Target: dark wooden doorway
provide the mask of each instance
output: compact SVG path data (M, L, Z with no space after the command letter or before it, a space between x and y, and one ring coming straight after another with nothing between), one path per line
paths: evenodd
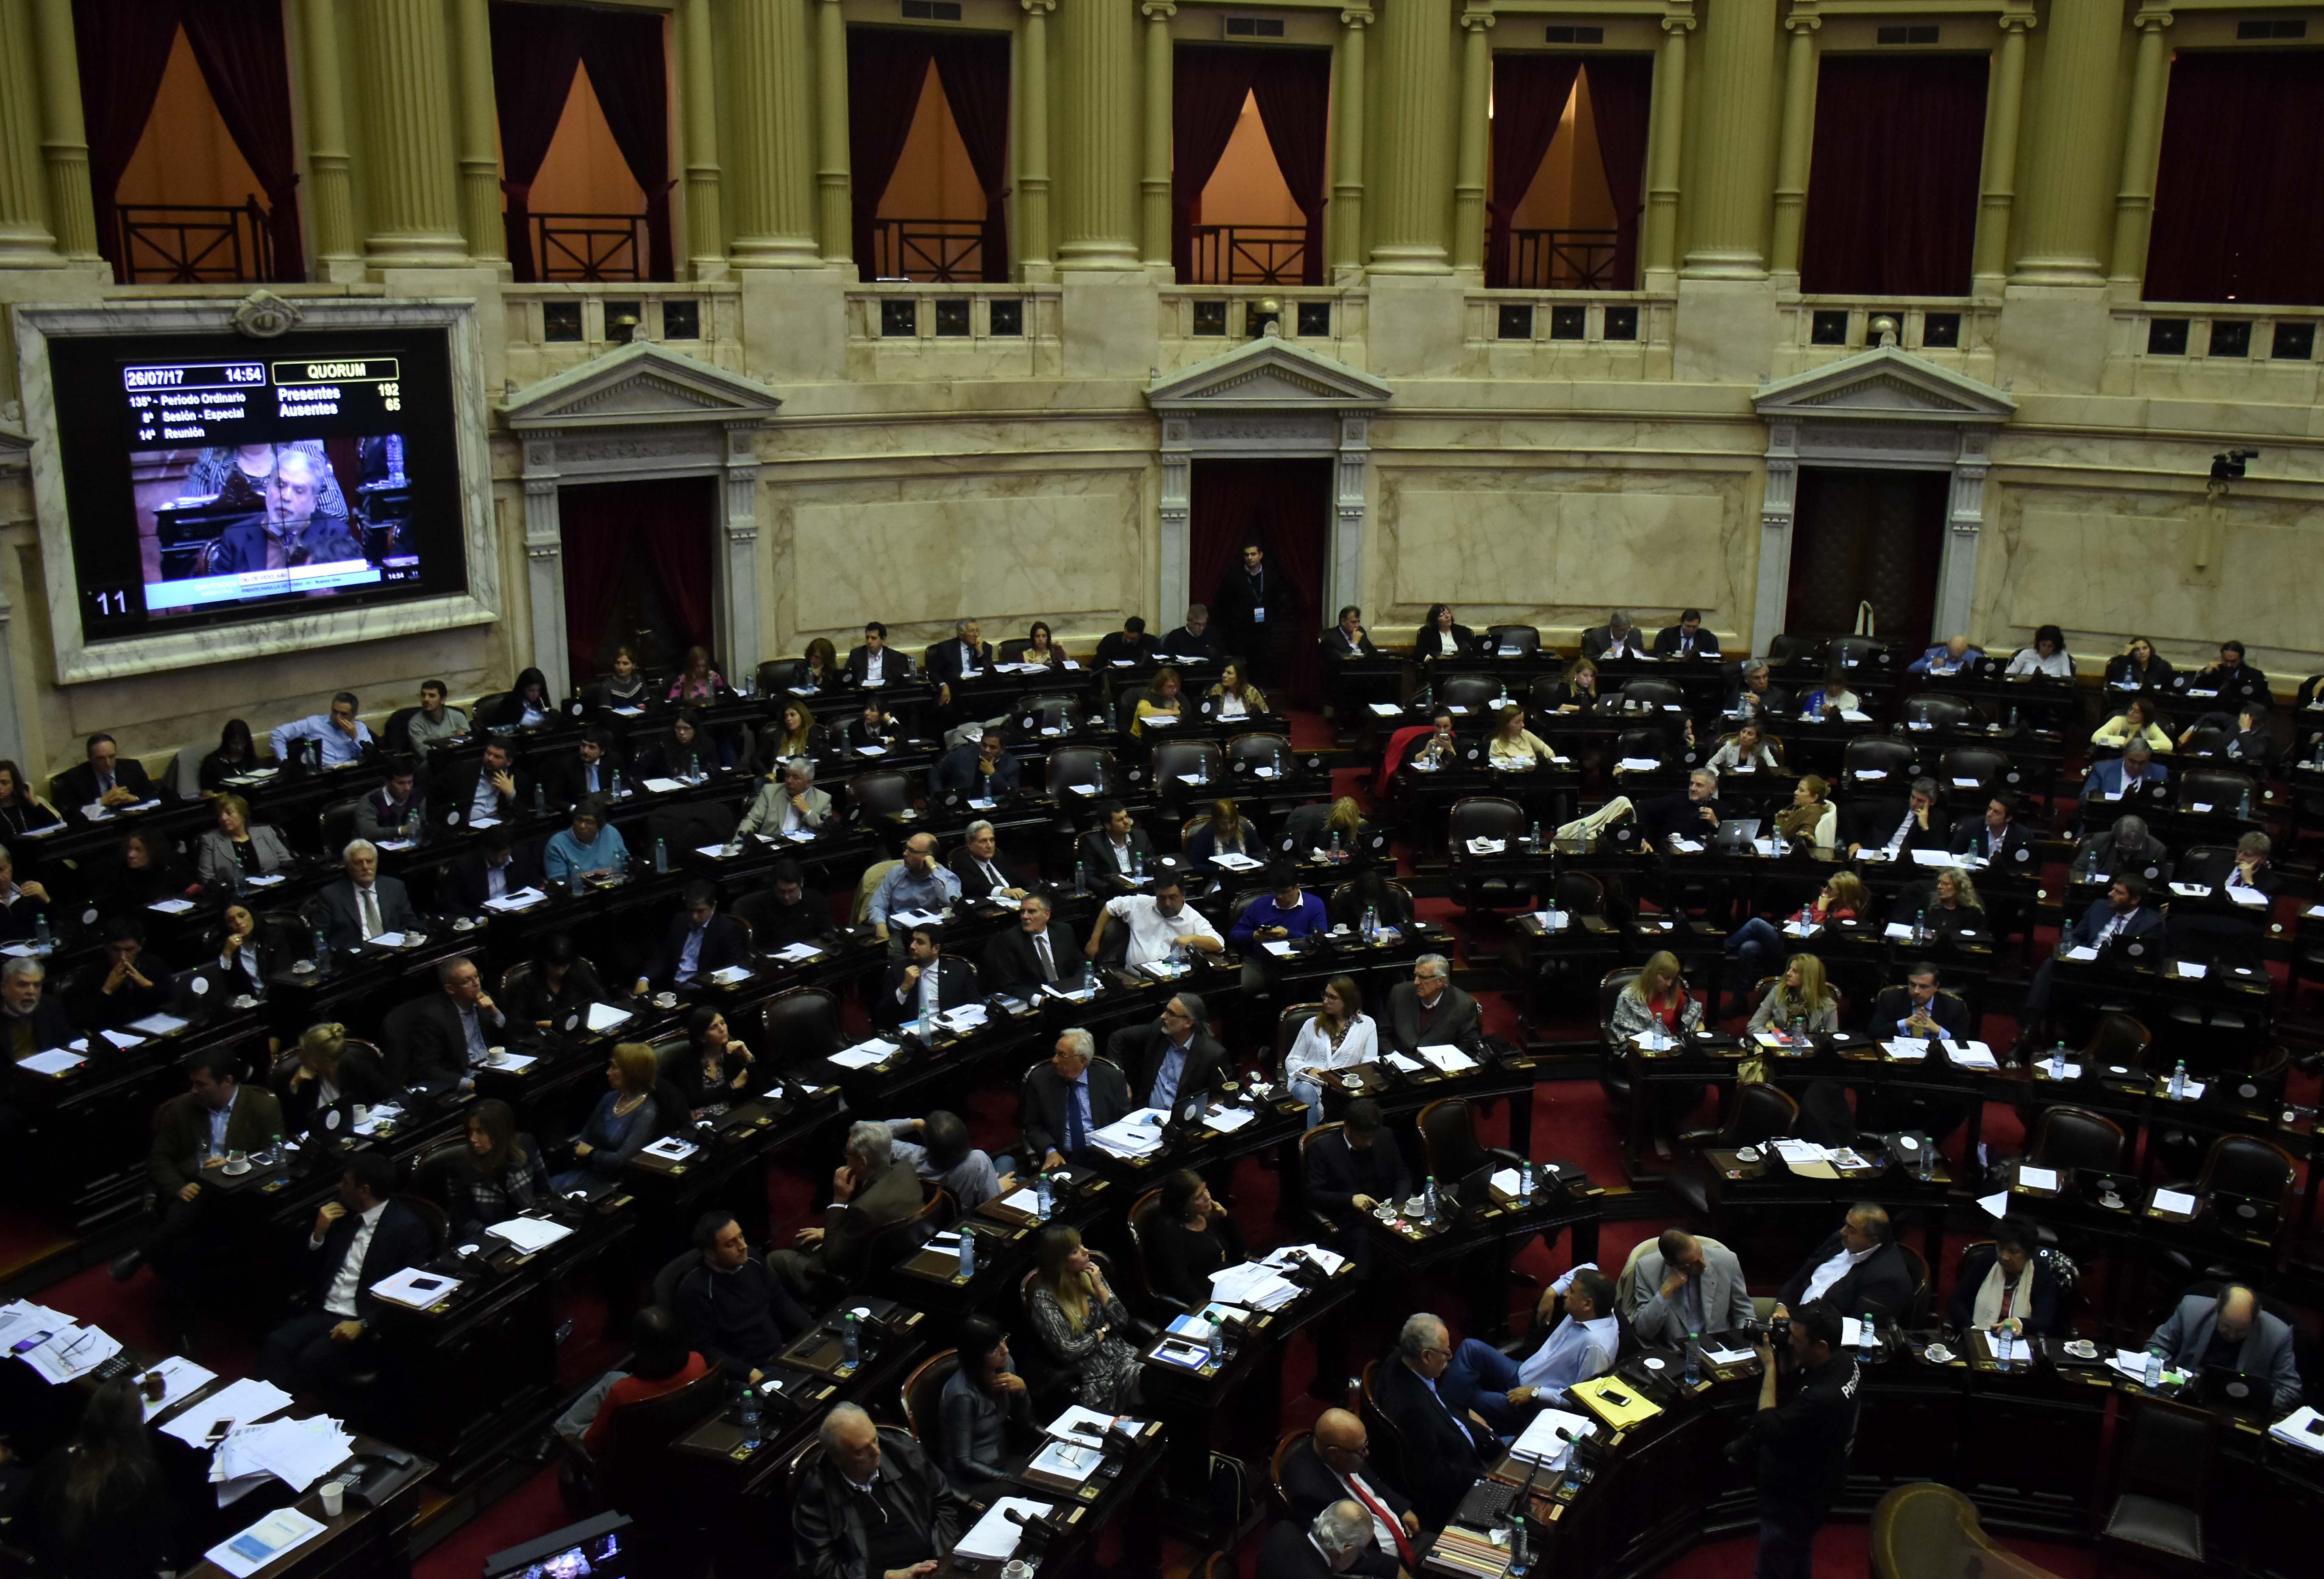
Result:
M1329 457L1295 459L1195 459L1190 478L1189 600L1212 605L1224 577L1240 569L1241 547L1248 539L1263 547L1269 574L1282 576L1291 595L1289 608L1270 607L1261 650L1250 654L1258 681L1279 707L1278 692L1288 683L1289 699L1314 706L1320 692L1320 651L1316 637L1329 612L1320 614L1336 461ZM1179 625L1184 609L1165 609L1157 629L1165 633Z
M724 662L713 642L717 480L707 476L564 486L559 494L569 663L576 687L610 670L617 647L629 646L642 667L657 674L676 669L687 648L697 644L713 649L714 662Z
M1941 562L1950 476L1938 472L1802 467L1790 556L1785 633L1825 637L1855 632L1860 605L1871 605L1877 637L1897 651L1915 656L1930 643Z

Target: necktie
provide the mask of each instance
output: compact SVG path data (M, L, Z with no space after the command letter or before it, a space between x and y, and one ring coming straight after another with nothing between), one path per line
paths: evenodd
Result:
M1035 946L1045 983L1054 983L1058 978L1047 935L1045 931L1035 936Z
M1077 1155L1086 1148L1086 1139L1083 1125L1079 1094L1086 1090L1085 1081L1068 1082L1065 1095L1065 1150L1068 1155Z
M1360 1476L1351 1475L1343 1477L1344 1482L1378 1523L1385 1526L1391 1533L1400 1563L1406 1573L1417 1572L1417 1565L1404 1526L1374 1495Z
M384 930L377 903L374 888L365 887L358 891L362 910L363 936L366 938L376 937Z

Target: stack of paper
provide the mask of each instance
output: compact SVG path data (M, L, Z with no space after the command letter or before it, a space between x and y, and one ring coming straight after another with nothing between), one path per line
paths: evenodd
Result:
M122 1051L144 1044L145 1038L124 1030L104 1030L99 1032L105 1040Z
M2129 1380L2143 1384L2145 1380L2147 1366L2147 1355L2145 1352L2117 1348L2116 1354L2107 1360L2107 1365ZM2164 1370L2165 1380L2172 1380L2173 1374L2166 1360Z
M1576 1436L1589 1436L1595 1424L1587 1417L1555 1408L1545 1408L1532 1419L1511 1447L1511 1456L1554 1470L1564 1468L1572 1447L1555 1434L1560 1427Z
M1231 873L1240 873L1258 870L1262 866L1261 863L1247 855L1231 852L1213 854L1210 859L1212 863Z
M2313 1453L2324 1454L2324 1419L2313 1407L2304 1405L2270 1427L2270 1436L2281 1441L2304 1448Z
M1282 1278L1276 1270L1263 1262L1245 1262L1222 1270L1211 1275L1213 1299L1217 1302L1268 1311L1277 1309L1296 1300L1300 1291L1297 1286Z
M988 1020L988 1010L982 1002L959 1006L936 1015L936 1021L945 1029L956 1034L964 1034L985 1024Z
M60 1076L84 1064L87 1060L84 1055L68 1048L58 1048L40 1051L16 1063L17 1068L42 1075Z
M1014 1555L1022 1534L1020 1527L1005 1517L1011 1510L1026 1519L1045 1519L1053 1510L1054 1505L1018 1497L1001 1497L954 1548L955 1556L1003 1563Z
M1478 836L1469 839L1467 848L1471 854L1486 855L1502 853L1508 848L1508 842Z
M401 1271L382 1279L371 1286L371 1293L392 1305L401 1305L410 1310L424 1310L460 1287L460 1279L446 1277L443 1273L422 1271L419 1267L406 1267Z
M746 965L731 965L714 972L709 978L714 983L724 986L732 986L750 979L752 974L751 968Z
M1044 1445L1028 1464L1028 1472L1039 1472L1077 1483L1086 1480L1104 1461L1104 1454L1096 1448L1063 1441L1051 1441Z
M56 1330L47 1341L23 1353L21 1358L51 1385L69 1381L86 1374L121 1352L122 1344L95 1325L69 1325Z
M540 890L528 886L508 893L498 899L488 899L484 901L485 909L501 913L514 913L545 902L548 896Z
M235 1481L254 1473L271 1473L300 1493L352 1456L354 1442L335 1419L320 1416L301 1419L283 1419L236 1428L221 1445L213 1462L212 1481Z
M1620 759L1618 764L1618 770L1627 771L1655 771L1662 766L1658 758L1627 756Z
M161 1360L151 1369L160 1373L163 1380L162 1398L143 1402L143 1416L149 1424L156 1415L179 1405L216 1378L216 1373L183 1357L172 1356Z
M167 1013L155 1013L130 1022L130 1029L155 1037L167 1036L186 1029L190 1021Z
M1490 1184L1492 1187L1511 1197L1516 1197L1519 1194L1521 1180L1518 1171L1514 1168L1504 1168L1497 1170L1490 1176Z
M664 1136L641 1148L643 1153L670 1162L681 1162L693 1156L700 1150L699 1146L673 1136Z
M1211 1129L1221 1133L1231 1133L1256 1122L1257 1114L1250 1109L1229 1107L1206 1114L1204 1122Z
M1737 1349L1723 1347L1713 1347L1707 1344L1702 1347L1703 1359L1712 1365L1722 1367L1744 1364L1756 1358L1755 1352L1749 1349Z
M503 1239L521 1251L531 1253L569 1236L574 1231L562 1223L542 1219L520 1216L504 1221L487 1229L487 1234Z
M613 1029L626 1022L631 1017L630 1012L609 1004L591 1003L586 1022L586 1029L593 1033L600 1033Z
M1998 1066L1995 1056L1988 1045L1977 1039L1965 1043L1948 1040L1944 1045L1948 1060L1957 1067L1969 1069L1997 1072Z
M1566 928L1568 919L1563 911L1533 911L1533 919L1547 931L1560 931Z
M1892 1039L1883 1040L1881 1045L1885 1052L1894 1060L1909 1062L1924 1060L1927 1055L1927 1044L1919 1039Z
M1084 1442L1102 1442L1118 1419L1076 1404L1069 1406L1055 1419L1043 1427L1045 1433L1055 1438ZM1145 1422L1121 1417L1118 1424L1133 1431L1143 1431Z
M2199 1207L2198 1199L2192 1193L2169 1189L2157 1189L2152 1203L2153 1210L2191 1216L2195 1214Z
M239 1423L263 1420L289 1407L292 1401L290 1395L272 1384L257 1379L242 1379L190 1405L161 1429L195 1449L203 1447L218 1421Z
M1457 1075L1478 1067L1478 1063L1456 1047L1442 1044L1422 1046L1418 1049L1420 1056L1429 1063L1449 1075Z
M872 1039L831 1056L830 1061L845 1068L862 1069L878 1066L900 1051L899 1044L879 1039Z
M1427 1066L1402 1053L1391 1051L1387 1058L1391 1066L1407 1076L1422 1074Z
M1263 1259L1262 1265L1285 1269L1299 1261L1306 1261L1316 1265L1327 1275L1335 1275L1347 1258L1335 1251L1312 1243L1280 1246Z
M2053 1190L2059 1187L2059 1173L2055 1168L2040 1167L2021 1163L2017 1169L2015 1187L2027 1189Z
M285 1508L272 1513L206 1553L206 1558L235 1579L245 1579L288 1551L322 1533L327 1527L292 1508Z
M800 942L788 945L776 953L774 957L782 963L793 965L801 965L813 960L820 956L821 950L812 944Z
M665 777L649 777L641 780L641 788L651 793L669 793L681 790L685 786L679 780Z
M1149 1107L1137 1110L1112 1123L1094 1131L1091 1137L1093 1141L1113 1155L1128 1158L1144 1157L1159 1151L1164 1144L1159 1128L1168 1116L1163 1110Z
M403 1115L400 1105L390 1102L371 1105L361 1119L353 1125L355 1134L365 1136L376 1133L383 1125L392 1125Z
M1773 1148L1787 1168L1801 1168L1818 1164L1829 1164L1829 1156L1824 1147L1812 1141L1786 1137L1775 1140L1772 1143Z

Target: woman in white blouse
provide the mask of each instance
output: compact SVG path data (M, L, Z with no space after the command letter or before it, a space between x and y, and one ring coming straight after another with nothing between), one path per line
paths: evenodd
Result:
M1706 764L1707 769L1716 773L1779 769L1782 763L1779 745L1765 737L1757 722L1746 722L1723 741Z
M2071 679L2074 674L2072 659L2066 650L2061 630L2054 624L2045 624L2037 628L2033 645L2018 651L2007 667L2006 673L2011 676L2039 676Z
M1376 1023L1360 1011L1360 988L1351 976L1334 976L1323 990L1323 1009L1302 1028L1285 1061L1285 1077L1292 1094L1306 1104L1309 1129L1323 1124L1323 1081L1338 1076L1337 1072L1378 1060L1379 1051Z
M1220 719L1240 718L1263 714L1267 706L1266 699L1259 688L1246 681L1239 663L1231 660L1223 665L1220 679L1208 693L1214 705L1216 717Z
M1489 762L1493 766L1506 768L1529 768L1554 761L1554 753L1543 740L1526 728L1526 716L1524 708L1511 705L1501 714L1499 723L1489 743Z

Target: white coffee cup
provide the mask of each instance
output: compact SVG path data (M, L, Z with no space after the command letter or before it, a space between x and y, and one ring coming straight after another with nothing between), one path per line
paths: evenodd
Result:
M323 1482L318 1489L323 1516L335 1519L343 1514L345 1489L343 1482L330 1480Z

